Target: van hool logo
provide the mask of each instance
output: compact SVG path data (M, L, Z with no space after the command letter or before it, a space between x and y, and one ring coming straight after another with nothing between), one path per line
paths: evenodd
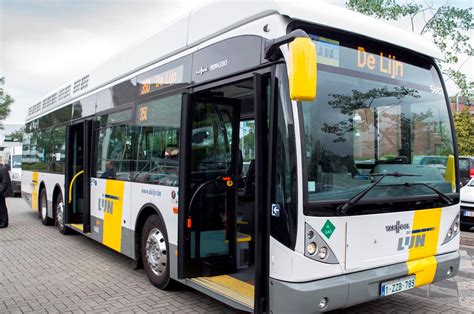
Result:
M116 196L105 194L103 194L98 200L98 207L99 211L103 211L105 213L113 214L113 205L114 201L116 201L120 200L120 198Z
M396 233L398 233L403 230L407 230L411 228L410 227L409 223L400 223L400 221L396 221L396 224L389 225L385 226L386 230L386 232L396 231Z

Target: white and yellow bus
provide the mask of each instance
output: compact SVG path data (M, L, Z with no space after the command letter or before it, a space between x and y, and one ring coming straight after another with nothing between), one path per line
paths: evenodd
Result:
M131 258L137 267L143 266L152 284L163 290L178 281L241 310L272 313L328 311L361 303L455 276L459 267L459 196L456 141L445 87L435 60L441 56L436 48L419 37L370 18L325 3L309 5L263 2L244 6L237 3L215 3L193 11L148 40L113 59L96 70L60 87L29 109L24 140L22 194L45 225L54 223L61 233L78 232ZM445 165L414 164L419 156L439 156L446 159Z

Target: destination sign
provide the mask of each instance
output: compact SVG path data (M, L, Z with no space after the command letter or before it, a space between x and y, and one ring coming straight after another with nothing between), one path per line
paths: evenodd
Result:
M310 37L316 45L317 51L317 57L318 71L321 71L344 74L343 75L378 81L382 84L396 84L442 95L442 90L441 85L437 77L436 70L429 61L422 57L393 45L373 41L355 36L351 36L347 34L330 33L324 29L317 31L319 34L310 33ZM427 74L428 71L434 74Z
M140 79L138 83L140 88L139 90L140 95L144 95L172 85L184 82L183 78L184 66L180 64L180 66L173 68L172 69L155 74L143 79Z
M359 46L357 49L357 68L367 69L371 71L386 75L392 78L403 78L404 74L404 64L396 59L396 56L382 52L377 55L370 53L366 52L364 47Z

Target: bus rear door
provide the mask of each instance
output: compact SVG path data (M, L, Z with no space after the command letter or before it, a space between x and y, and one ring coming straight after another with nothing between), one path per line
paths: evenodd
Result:
M92 137L92 130L93 120L84 120L67 127L66 157L65 190L66 198L64 215L63 219L64 223L79 231L86 233L90 233L90 180Z

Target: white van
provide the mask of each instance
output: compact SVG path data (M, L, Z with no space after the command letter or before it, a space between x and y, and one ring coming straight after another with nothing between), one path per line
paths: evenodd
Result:
M12 147L12 153L11 153L9 158L10 170L10 175L12 183L13 190L15 194L17 194L21 193L21 187L22 165L22 147L20 146L15 146L17 147Z

